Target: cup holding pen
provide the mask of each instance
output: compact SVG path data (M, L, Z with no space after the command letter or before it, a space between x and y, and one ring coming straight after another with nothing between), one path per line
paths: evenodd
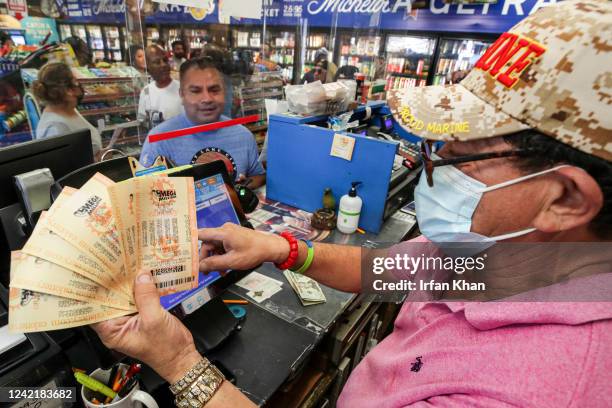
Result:
M141 390L139 384L138 377L133 377L131 380L126 382L124 386L117 394L110 403L104 403L104 398L109 397L108 393L114 391L107 389L101 391L97 391L95 382L88 386L81 386L81 396L86 407L91 408L98 408L102 407L115 408L139 408L144 405L147 408L160 408L151 395ZM104 386L108 383L111 376L111 370L97 369L89 374L89 378ZM125 374L130 367L122 363L120 368ZM95 398L98 403L92 402ZM104 396L101 401L100 396Z

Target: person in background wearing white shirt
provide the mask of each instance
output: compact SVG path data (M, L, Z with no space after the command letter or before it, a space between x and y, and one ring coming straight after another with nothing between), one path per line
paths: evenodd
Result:
M91 130L91 139L94 156L98 157L102 146L100 134L96 128L80 115L76 108L84 94L83 89L72 73L70 68L66 64L57 62L44 65L39 71L37 80L33 82L32 89L35 96L45 106L36 129L35 138L40 139L62 135L80 130L87 129Z
M179 71L182 63L186 61L187 50L185 44L183 40L174 40L171 45L172 51L172 55L171 66L174 71Z
M182 103L179 94L180 83L170 77L170 65L167 57L164 51L158 45L152 45L147 47L145 53L148 71L153 81L142 89L139 100L138 116L139 120L145 121L152 127L183 112Z

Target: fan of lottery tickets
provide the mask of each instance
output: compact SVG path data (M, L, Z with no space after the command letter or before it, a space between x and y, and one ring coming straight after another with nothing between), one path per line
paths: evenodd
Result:
M117 183L98 173L79 189L65 187L48 211L42 214L30 238L21 251L14 251L11 256L9 311L9 327L10 331L27 332L45 331L80 326L134 313L133 282L138 270L151 271L161 296L196 287L198 274L198 255L194 184L191 177L150 176L135 178Z

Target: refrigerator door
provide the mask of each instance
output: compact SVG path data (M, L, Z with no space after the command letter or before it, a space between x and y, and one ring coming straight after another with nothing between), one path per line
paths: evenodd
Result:
M106 43L110 58L113 61L122 61L121 42L120 40L119 29L118 27L109 26L105 27Z
M387 65L385 70L386 74L386 90L419 86L425 86L432 62L437 39L428 37L420 37L393 35L387 36L386 51L386 57Z
M127 55L128 49L128 39L127 32L125 27L121 27L120 29L122 34L123 42L123 47Z
M295 33L286 31L273 31L269 31L265 40L269 47L264 47L263 52L264 52L263 61L271 70L280 71L284 80L289 84L293 79L293 72L295 41Z
M491 41L471 39L441 39L439 47L439 56L433 79L433 85L439 85L453 83L458 83L474 65L482 55L491 43Z
M72 26L73 34L76 36L86 41L87 37L87 34L86 29L84 25L74 25Z
M316 52L324 46L329 51L328 55L328 59L331 60L333 53L333 47L331 43L329 33L312 30L305 39L303 45L302 44L304 59L299 73L299 80L308 72L314 68Z
M58 23L60 40L63 41L72 36L71 27L70 25L64 24L59 24Z
M158 40L160 36L159 33L158 29L154 27L147 27L146 30L146 38L147 44L151 44L157 40Z
M182 38L182 28L162 28L162 33L165 34L163 37L167 42L166 45L166 49L168 50L172 50L171 45L174 41L183 39Z
M105 55L104 41L101 26L87 25L86 27L89 34L89 47L92 53L93 58L94 62L104 60L106 56Z
M381 36L377 35L370 35L364 34L362 35L348 34L349 33L340 35L339 69L345 66L349 66L356 67L360 73L365 74L366 78L371 80L384 78L384 64L377 63L377 58L380 54Z

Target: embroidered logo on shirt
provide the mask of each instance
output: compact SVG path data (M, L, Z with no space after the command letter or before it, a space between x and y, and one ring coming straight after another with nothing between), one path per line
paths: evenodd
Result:
M411 372L419 372L423 365L422 360L421 362L422 356L418 356L420 357L416 357L416 361L411 364Z
M235 178L235 172L237 168L236 163L233 157L228 153L224 150L219 148L213 147L207 147L197 152L192 158L190 164L200 164L209 163L214 161L219 160L223 161L226 167L231 178Z

